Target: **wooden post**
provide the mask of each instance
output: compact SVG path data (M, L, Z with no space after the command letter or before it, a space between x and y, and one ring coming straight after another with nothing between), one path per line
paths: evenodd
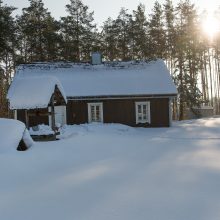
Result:
M169 109L169 127L173 126L172 125L172 119L173 121L172 112L173 112L172 109L172 98L169 98L169 105L168 103Z
M18 120L17 119L17 110L14 110L14 119Z
M29 121L28 110L25 110L25 120L27 129L29 129Z
M55 116L54 101L54 93L51 98L51 118L52 130L55 131Z

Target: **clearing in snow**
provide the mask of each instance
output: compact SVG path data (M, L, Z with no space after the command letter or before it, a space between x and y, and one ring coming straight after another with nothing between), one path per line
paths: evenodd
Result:
M96 124L73 126L67 126L63 128L59 141L43 143L36 143L26 152L9 151L0 155L0 174L1 178L0 185L0 219L5 220L117 220L220 220L220 192L219 188L220 178L220 118L213 118L177 123L171 128L132 128L127 126L115 124Z

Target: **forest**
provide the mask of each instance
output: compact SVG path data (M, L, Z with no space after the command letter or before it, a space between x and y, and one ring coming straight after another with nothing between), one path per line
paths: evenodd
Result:
M215 115L220 113L220 22L218 31L214 34L210 35L204 31L203 26L204 20L209 16L206 10L198 11L197 7L188 0L180 0L178 4L173 4L172 0L165 0L162 5L156 0L150 14L146 14L146 6L140 3L132 12L122 7L116 18L109 17L99 28L94 19L94 12L80 0L70 0L66 7L66 16L56 20L45 6L42 0L29 0L29 7L23 8L21 14L13 15L17 12L15 7L6 5L4 1L0 0L0 117L9 117L10 114L6 97L8 89L15 73L15 69L19 64L37 62L65 61L78 62L90 62L91 52L100 51L105 61L152 60L158 58L164 59L170 71L178 90L178 98L173 102L174 110L174 117L179 120L183 120L186 109L193 109L193 107L209 106L213 106ZM213 15L217 21L220 21L220 7L218 7Z

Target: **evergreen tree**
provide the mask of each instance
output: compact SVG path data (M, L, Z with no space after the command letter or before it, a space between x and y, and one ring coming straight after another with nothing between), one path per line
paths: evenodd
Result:
M215 82L214 85L214 93L215 99L213 104L215 108L215 112L216 114L220 114L220 76L220 5L219 8L215 11L214 18L217 20L215 21L219 21L218 26L218 30L213 37L213 54L214 56L212 58L213 62L212 66L214 66L214 76L213 81Z
M131 47L131 37L130 39L131 28L130 24L131 24L132 15L129 14L125 8L121 8L121 9L117 18L115 22L115 30L117 34L117 40L116 38L117 46L117 50L118 52L117 57L118 59L123 61L130 60L132 56Z
M106 21L104 23L102 29L102 33L104 49L103 48L104 54L107 60L120 60L124 61L129 60L132 58L132 34L131 36L132 30L132 15L127 12L127 9L123 8L121 8L118 17L114 20L110 18Z
M164 26L166 38L166 46L165 59L169 62L169 66L172 71L173 67L173 62L172 58L174 57L175 49L175 42L176 38L175 29L175 10L173 6L172 0L166 0L164 6Z
M143 4L139 4L136 11L134 9L133 13L133 17L131 30L132 46L132 51L133 55L132 58L135 59L144 59L149 58L150 54L149 43L149 39L147 35L148 24L147 21L145 14L145 7Z
M81 0L70 0L70 4L66 5L66 9L69 14L67 17L61 17L61 28L63 44L63 55L64 59L68 60L77 61L82 61L89 60L90 54L96 46L95 44L96 40L95 31L96 33L96 26L94 23L94 17L93 19L94 12L89 12L88 6L84 5Z
M15 33L16 29L14 24L14 20L12 16L12 12L16 9L13 7L3 5L3 2L0 0L0 117L4 117L8 115L8 111L7 113L8 108L6 99L6 95L14 70L15 44L16 46L16 37Z
M164 29L163 14L161 3L160 5L158 1L156 1L154 5L153 12L150 16L149 24L149 28L148 32L149 36L149 47L151 52L150 56L152 57L150 58L163 58L165 53L165 42L166 42Z
M57 22L52 18L48 9L44 8L44 4L43 4L42 0L29 0L30 4L29 8L23 8L23 12L21 16L18 17L19 37L20 43L19 52L20 50L21 62L25 62L42 61L54 60L58 58L58 50L57 46L59 41L57 33L59 29Z
M189 0L179 3L177 8L178 12L178 16L176 30L177 34L176 43L175 65L177 74L176 81L178 87L179 97L179 119L182 120L184 119L184 113L186 108L190 108L192 111L194 106L200 106L201 102L201 93L198 87L199 60L198 51L199 53L198 46L198 30L197 15L193 4L191 4Z
M104 23L102 27L101 36L102 36L103 44L102 49L103 55L106 60L113 61L117 59L118 50L117 47L117 30L115 22L115 20L113 20L110 18L108 18Z

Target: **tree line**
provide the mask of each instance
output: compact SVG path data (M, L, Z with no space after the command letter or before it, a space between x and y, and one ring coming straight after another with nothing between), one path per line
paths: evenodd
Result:
M29 6L23 9L20 15L13 16L12 14L16 9L15 7L6 5L0 0L0 116L5 118L8 114L8 106L6 98L6 94L17 65L24 63L56 61L89 62L90 58L91 52L98 51L102 53L104 61L150 60L158 58L164 59L171 72L173 79L178 89L179 96L177 100L173 103L175 116L180 120L184 119L184 115L187 108L192 109L196 106L207 105L213 106L216 114L220 114L220 93L219 89L220 79L220 30L211 40L202 30L202 19L208 15L206 11L200 13L196 10L196 6L188 0L181 0L175 7L172 0L165 0L162 5L156 0L150 14L146 14L145 4L140 4L131 12L124 8L121 9L117 17L114 19L110 17L98 28L94 20L94 12L80 0L72 0L65 6L67 15L56 20L44 5L43 0L29 0ZM220 9L216 9L215 16L220 20Z

